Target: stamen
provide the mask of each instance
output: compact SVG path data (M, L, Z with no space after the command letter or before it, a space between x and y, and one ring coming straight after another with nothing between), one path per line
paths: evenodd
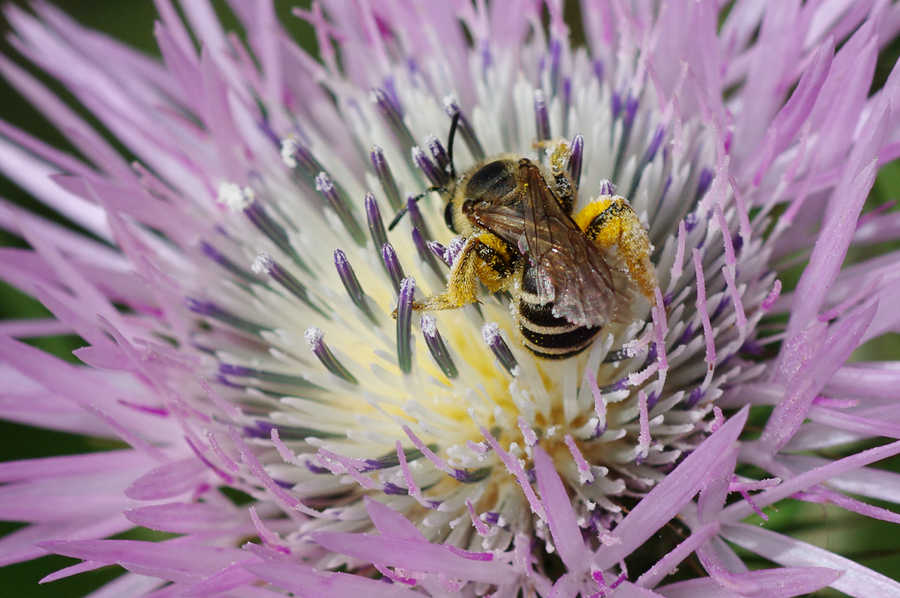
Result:
M539 142L547 141L551 138L550 133L550 126L545 94L542 90L538 89L534 91L533 98L535 113L537 133L537 137Z
M191 298L185 298L185 305L189 310L207 317L234 328L248 333L257 336L266 328L260 325L238 317L222 309L214 303Z
M319 307L313 303L304 285L289 272L283 268L268 255L262 252L254 261L252 268L253 272L259 274L265 273L269 275L293 295L309 307L324 317L330 319L329 315Z
M485 323L482 327L482 335L485 342L491 349L495 356L504 368L511 374L513 370L518 364L509 347L502 337L501 338L498 323Z
M458 376L458 371L437 328L435 319L430 314L424 314L420 320L420 327L423 333L427 347L438 366L448 378L453 379Z
M425 239L429 239L433 237L422 215L421 211L418 207L418 200L415 196L409 195L407 197L407 210L412 226L420 231Z
M327 346L324 341L324 333L318 328L312 325L305 333L305 338L309 347L323 365L333 374L353 384L359 384L353 375L340 363Z
M429 134L426 138L426 143L433 158L439 170L443 172L447 173L447 181L449 177L451 162L449 155L440 142L433 134Z
M417 250L417 252L421 260L425 262L438 277L439 279L443 279L442 273L433 253L430 249L427 243L417 227L412 229L412 238Z
M470 152L475 160L479 161L485 158L485 153L472 128L469 122L465 116L461 111L455 99L448 95L444 100L445 111L452 118L459 113L458 131L462 136Z
M254 284L259 282L259 279L248 273L222 254L214 247L205 241L201 241L201 251L206 255L225 269L247 283Z
M365 246L365 236L360 226L355 217L350 203L342 189L334 184L326 172L322 171L316 177L316 190L322 194L327 204L337 215L355 242L361 246Z
M580 133L575 135L571 144L570 149L571 153L567 167L568 172L576 191L578 190L582 171L584 139Z
M427 244L430 251L444 263L448 266L450 266L450 263L447 257L447 253L448 249L440 243L436 241L429 241Z
M312 271L300 257L291 244L288 236L284 229L270 217L260 202L254 201L244 209L244 213L252 223L276 245L284 254L288 256L301 268L308 273L312 274Z
M599 185L599 196L612 196L616 190L617 186L608 179L601 179Z
M218 369L220 375L247 378L251 378L260 382L264 382L284 386L297 386L305 389L314 388L314 384L299 376L268 371L257 368L232 364L220 363Z
M282 160L293 170L295 175L308 182L313 182L317 174L325 169L322 166L308 149L292 138L282 139L281 152Z
M384 246L388 242L380 211L376 199L372 193L367 193L364 200L368 226L370 234L376 248Z
M466 241L461 237L457 236L451 240L444 257L449 266L453 265L465 246Z
M410 151L412 147L416 145L414 140L402 118L399 108L395 105L384 91L380 89L373 89L370 95L370 101L377 106L396 139L404 150Z
M413 299L415 292L415 280L412 276L403 279L399 287L399 296L397 312L397 346L398 364L402 372L409 374L412 370L411 335L411 322ZM384 247L389 248L390 244Z
M405 276L401 265L397 256L396 252L390 243L388 243L382 246L382 258L396 292L400 293L401 283Z
M389 165L384 157L383 150L377 146L373 146L370 151L370 158L385 194L392 209L396 211L400 209L402 205L399 191Z
M443 187L449 180L449 176L447 172L440 169L431 161L420 147L416 146L411 149L411 155L414 165L422 171L433 187Z
M353 302L376 326L378 322L367 301L367 297L361 287L353 269L342 250L338 249L334 253L334 261L337 271L345 289Z
M244 210L252 204L255 200L255 194L252 189L248 187L243 189L235 183L224 182L219 185L216 202L224 205L234 212Z

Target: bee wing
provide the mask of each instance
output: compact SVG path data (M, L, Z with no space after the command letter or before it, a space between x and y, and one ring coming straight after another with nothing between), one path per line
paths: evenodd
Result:
M536 165L527 166L526 185L523 200L523 226L528 258L532 261L538 283L538 299L541 304L554 302L553 315L565 318L578 326L604 326L611 320L615 310L615 297L612 275L609 267L597 245L585 235L563 208L547 184Z

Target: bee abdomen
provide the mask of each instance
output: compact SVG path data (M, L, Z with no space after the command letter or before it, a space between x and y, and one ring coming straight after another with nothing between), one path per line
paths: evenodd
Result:
M528 302L523 296L518 303L518 324L526 347L541 358L561 359L576 355L588 347L600 331L600 327L579 326L552 314L553 303L539 304Z

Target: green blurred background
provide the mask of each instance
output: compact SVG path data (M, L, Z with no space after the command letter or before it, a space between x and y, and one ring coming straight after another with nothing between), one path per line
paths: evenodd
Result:
M896 579L900 577L900 536L895 527L871 521L832 507L790 501L778 507L767 527L790 531L795 537L841 553ZM158 55L152 31L156 14L151 0L55 0L55 4L87 26L104 32L150 54ZM117 569L107 568L41 586L36 583L42 577L77 561L57 556L47 556L39 560L0 568L0 595L26 598L83 596L117 575ZM112 444L70 435L0 422L0 461L112 449ZM74 151L68 141L0 79L0 117L59 147ZM33 300L0 282L0 318L31 318L48 316L49 312ZM896 198L900 189L900 165L893 163L882 169L865 210ZM854 355L857 360L900 360L900 336L893 334L869 342ZM289 14L291 6L309 3L276 0L276 6L283 23L310 52L316 50L311 28ZM0 195L57 221L61 220L0 176ZM84 344L77 337L37 339L31 343L75 362L70 352ZM882 53L873 89L879 88L900 54L900 42L895 42ZM866 255L900 249L900 243L895 242L853 251L849 259L857 260ZM237 23L222 2L215 2L227 29L238 30ZM0 245L25 246L20 240L0 231ZM25 66L5 39L0 43L0 51ZM783 282L791 289L802 268L794 268ZM18 529L19 525L0 522L0 535ZM44 81L68 99L68 95L44 76ZM898 460L880 466L899 471ZM8 32L8 25L3 18L0 25L4 38ZM816 594L822 598L839 594L827 591ZM126 537L148 537L143 532L134 532ZM27 2L17 1L12 3L27 7Z

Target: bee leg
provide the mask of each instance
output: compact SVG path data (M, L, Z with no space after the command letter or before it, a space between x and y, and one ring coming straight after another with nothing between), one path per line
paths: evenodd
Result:
M553 147L552 151L549 156L549 164L551 175L553 176L556 187L556 195L567 211L571 210L575 203L575 188L568 173L567 167L571 155L571 151L567 141L564 139L559 139L555 141L538 142L540 147Z
M492 292L503 290L510 284L510 277L514 270L514 261L518 254L508 244L492 234L486 233L468 238L452 267L446 291L439 295L430 297L413 305L414 309L434 310L455 309L477 301L478 280Z
M618 254L623 258L630 277L652 304L655 300L655 290L658 285L655 269L649 258L652 251L652 246L646 231L637 215L624 198L617 196L603 196L589 204L574 217L575 222L585 233L590 238L604 248L609 248L618 245Z

